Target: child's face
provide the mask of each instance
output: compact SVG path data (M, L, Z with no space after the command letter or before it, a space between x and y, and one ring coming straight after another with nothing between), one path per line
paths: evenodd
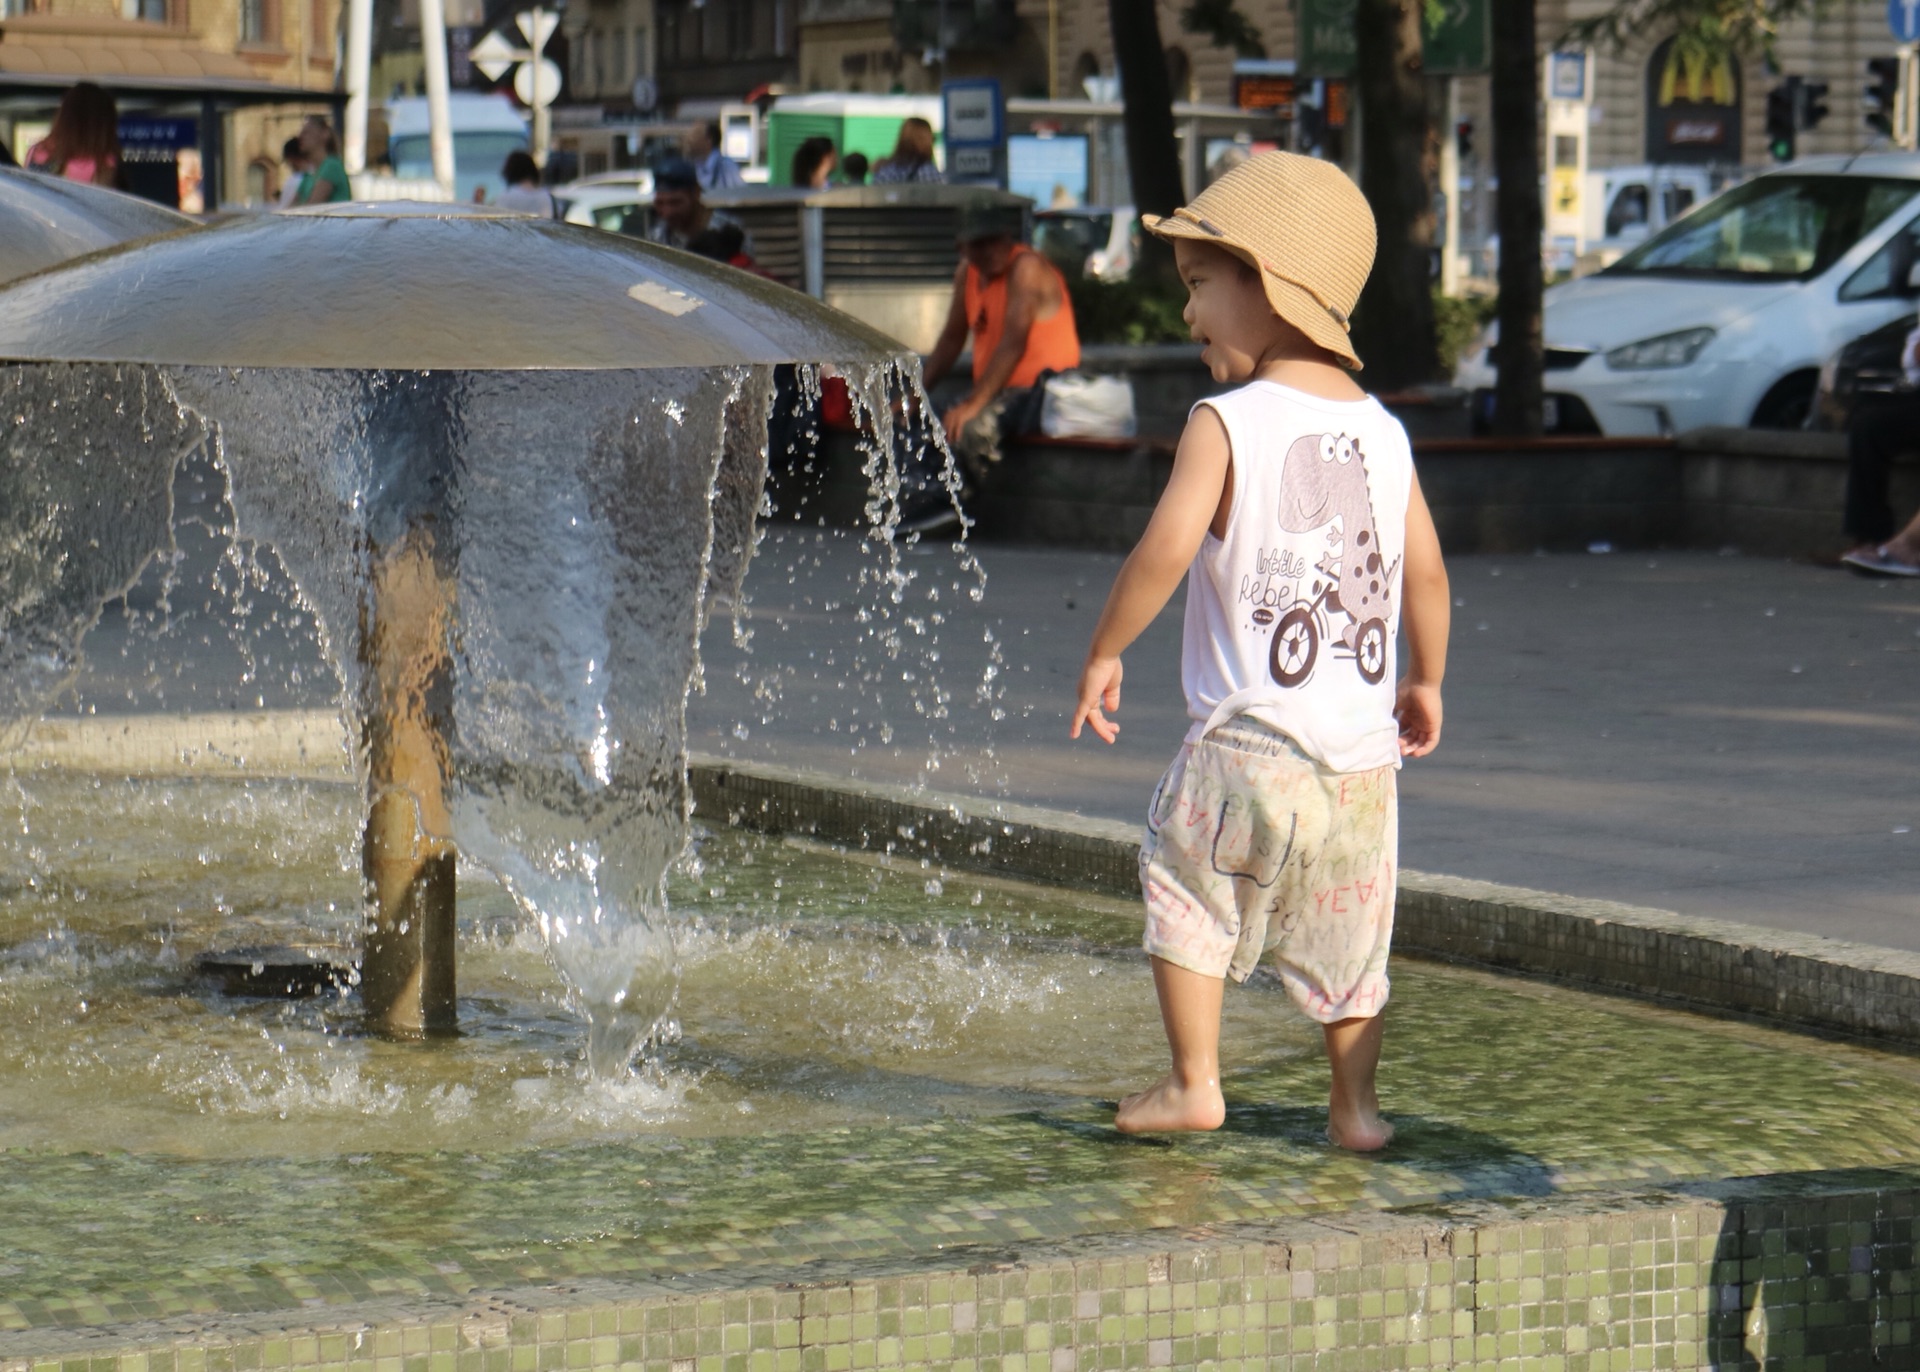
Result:
M1217 382L1238 382L1250 379L1261 364L1284 351L1298 333L1274 314L1255 271L1240 259L1222 248L1186 239L1173 240L1178 272L1190 295L1183 316L1193 339L1203 345L1202 360Z

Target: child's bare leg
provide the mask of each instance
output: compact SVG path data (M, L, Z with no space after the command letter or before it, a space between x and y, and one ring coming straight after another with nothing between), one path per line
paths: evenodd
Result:
M1115 1121L1118 1130L1130 1133L1213 1130L1224 1122L1224 1103L1219 1083L1218 1049L1224 978L1204 976L1154 956L1151 960L1159 1003L1172 1056L1172 1071L1155 1086L1122 1100Z
M1375 1081L1382 1043L1382 1019L1378 1016L1363 1018L1349 1018L1322 1026L1332 1074L1328 1137L1336 1146L1359 1152L1373 1151L1384 1147L1393 1137L1393 1127L1380 1119Z

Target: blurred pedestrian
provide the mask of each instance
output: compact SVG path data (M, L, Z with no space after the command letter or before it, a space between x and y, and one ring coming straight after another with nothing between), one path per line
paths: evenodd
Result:
M352 199L349 179L339 155L338 141L326 120L316 115L308 117L299 136L301 147L312 169L304 176L295 204L306 205L342 202Z
M1900 357L1907 389L1857 406L1848 425L1849 467L1845 499L1844 532L1855 544L1840 559L1845 565L1873 575L1920 576L1920 519L1896 534L1896 518L1889 499L1890 469L1895 455L1920 451L1920 382L1920 326L1908 333Z
M850 185L862 185L866 183L871 163L864 153L855 151L848 153L841 163L841 175L844 183Z
M1034 428L1046 375L1074 370L1080 363L1080 345L1073 308L1063 275L1051 261L1016 238L1016 212L984 199L962 206L958 235L961 262L956 270L948 317L923 373L929 392L951 370L971 332L973 385L968 394L942 414L948 440L976 476L1000 458L1001 438Z
M288 208L298 203L298 197L304 180L311 168L300 140L297 136L285 140L282 152L282 180L277 199L277 208Z
M686 137L685 150L694 170L700 189L704 191L737 187L745 184L739 166L721 150L721 127L718 122L706 121L695 125Z
M944 176L934 161L934 132L929 122L916 116L903 121L892 155L873 168L873 184L924 183L944 182Z
M794 186L812 189L826 188L838 161L833 141L825 136L814 136L803 140L794 153L791 164L791 181Z
M1883 543L1852 551L1841 560L1855 570L1871 576L1920 578L1920 513L1916 513L1906 526Z
M672 159L657 167L654 174L653 221L646 234L651 242L690 251L693 242L709 228L730 226L741 230L742 240L739 250L751 254L751 245L743 227L730 216L704 203L696 170L692 164L682 159Z
M540 170L528 151L515 150L506 157L501 174L506 187L496 201L497 207L546 218L558 218L554 196L540 185Z
M117 186L121 180L117 108L113 97L93 82L80 82L68 90L62 98L48 135L30 148L25 162L29 169L46 171L69 180L100 186Z

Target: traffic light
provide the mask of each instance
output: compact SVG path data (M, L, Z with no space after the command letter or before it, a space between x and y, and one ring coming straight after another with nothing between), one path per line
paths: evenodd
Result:
M1881 135L1891 138L1900 82L1900 61L1896 56L1870 58L1867 62L1869 80L1863 91L1863 117L1866 124Z
M1790 76L1767 94L1766 133L1771 154L1776 161L1792 161L1795 154L1798 117L1801 100L1802 77Z
M1473 153L1473 144L1474 126L1471 120L1462 120L1456 124L1455 132L1458 155L1462 161L1470 160Z
M1796 122L1801 131L1812 131L1830 112L1825 100L1830 87L1828 82L1807 80L1802 82L1798 90L1799 101Z
M1325 112L1316 104L1303 101L1296 105L1296 152L1316 154L1323 150L1327 134L1327 122Z

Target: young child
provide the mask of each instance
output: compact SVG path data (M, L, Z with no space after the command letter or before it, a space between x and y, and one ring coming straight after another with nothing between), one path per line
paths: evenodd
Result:
M1396 770L1401 756L1424 756L1438 744L1450 600L1440 550L1401 426L1349 377L1360 368L1346 323L1373 261L1376 228L1364 197L1335 165L1278 151L1250 158L1170 217L1146 220L1149 230L1172 241L1189 300L1184 317L1215 380L1242 387L1194 406L1164 497L1116 580L1090 646L1070 727L1115 740L1124 652L1187 577L1181 676L1193 727L1152 800L1141 856L1148 951L1173 1061L1169 1075L1121 1103L1115 1124L1123 1133L1216 1129L1225 1119L1217 1053L1224 977L1245 980L1269 948L1294 1003L1322 1025L1332 1071L1328 1140L1356 1152L1383 1148L1393 1131L1380 1117L1375 1087L1397 866ZM1409 668L1395 686L1396 636L1405 625Z

